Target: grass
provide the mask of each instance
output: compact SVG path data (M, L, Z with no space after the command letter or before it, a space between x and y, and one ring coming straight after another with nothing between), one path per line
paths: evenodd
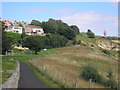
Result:
M15 59L23 62L27 64L34 72L38 79L47 85L48 85L48 87L54 88L52 87L59 88L59 85L55 84L49 79L44 75L35 68L37 67L33 67L28 61L29 59L38 58L44 57L45 55L56 54L54 53L59 53L59 51L57 50L52 49L48 49L46 50L40 50L42 51L37 54L39 55L32 54L35 52L29 51L25 51L20 53L19 51L19 54L12 56L2 56L2 60L4 60L4 64L3 62L4 66L3 65L4 69L10 69L8 70L13 69L15 68L13 67L9 67L13 64L10 63L15 63L13 62L6 61L9 59ZM4 82L6 79L4 79L6 77L3 77L3 78ZM10 64L9 65L6 66L6 64ZM2 78L1 76L0 80L3 81L1 80ZM5 73L4 76L6 76Z
M3 84L7 79L8 78L12 75L11 74L7 72L0 72L0 76L1 74L0 79L0 84Z
M39 80L46 84L49 88L54 88L52 87L56 88L60 88L59 85L58 85L54 83L53 82L50 78L46 77L46 75L38 70L38 69L29 63L26 63L33 71Z
M17 61L11 61L4 59L2 59L2 70L16 70L17 63L15 62Z
M117 69L118 71L117 63L118 65L117 61L114 60L110 58L99 53L97 54L93 52L85 47L81 46L70 46L72 47L59 48L55 50L57 50L61 53L51 55L47 55L47 56L35 59L30 60L31 65L32 64L40 70L40 66L42 65L46 67L48 67L46 71L50 72L51 71L51 67L55 72L55 74L54 78L56 78L58 70L59 71L61 72L61 76L60 80L63 84L65 79L64 77L65 73L68 73L68 78L69 78L68 82L69 86L70 86L74 87L76 78L77 77L75 76L80 74L80 69L82 69L82 65L83 66L89 63L93 65L97 68L99 72L103 77L107 79L106 75L110 68L111 68L115 76L116 80L118 79L117 72L118 74ZM83 83L85 84L83 85L79 85L80 88L88 88L88 82L84 80L81 77L79 83L82 84L80 83L84 84ZM94 83L93 87L103 88L105 86L100 85L96 83ZM53 78L52 75L51 77Z
M0 66L0 70L16 70L17 63L15 62L17 61L10 61L6 59L0 59L0 63L1 61ZM5 72L0 72L0 84L3 84L7 79L8 78L11 76L11 73Z
M96 38L92 38L92 39L88 37L89 36L85 33L80 33L80 34L76 36L76 40L79 41L79 40L90 43L95 44L96 44L95 39Z
M111 68L115 76L116 80L118 79L117 72L118 68L117 67L117 61L115 61L110 58L103 55L99 53L96 54L96 53L87 48L83 46L69 46L71 47L58 48L54 49L42 50L42 51L38 53L38 55L33 54L33 52L29 51L22 52L18 55L12 56L3 56L3 59L15 59L21 61L25 63L33 70L35 74L38 78L40 80L50 87L53 88L65 87L69 87L71 88L75 87L76 75L77 77L80 73L80 69L85 65L88 63L89 63L95 66L98 70L101 75L106 78L107 71ZM89 84L89 82L84 80L81 78L80 77L78 86L81 88L88 88ZM95 88L105 88L105 87L101 85L96 83L91 83L93 84L92 87ZM65 73L67 73L68 77L67 82L68 82L67 84L63 81L65 81ZM48 68L44 71L41 71L41 70L40 66L44 66ZM52 72L51 69L54 70L54 78L52 75L48 75ZM58 70L60 73L60 75L59 80L56 79L58 74ZM45 73L46 71L48 73Z

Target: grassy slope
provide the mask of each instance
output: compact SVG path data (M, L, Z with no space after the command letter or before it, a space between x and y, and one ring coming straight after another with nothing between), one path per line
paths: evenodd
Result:
M117 75L117 61L113 60L112 59L101 54L97 54L93 52L85 47L81 46L70 46L72 47L68 47L56 49L57 51L58 49L60 53L52 55L50 55L37 59L35 59L31 60L31 63L35 64L35 67L38 67L39 70L39 65L41 65L41 64L45 66L48 66L49 68L53 68L55 72L56 76L57 74L57 70L61 71L61 76L64 77L64 72L67 72L71 77L70 76L71 80L71 81L68 81L72 83L73 83L73 84L71 84L74 88L74 81L76 80L74 79L76 75L79 75L81 67L84 66L84 65L89 63L96 67L101 75L107 79L106 75L110 68L111 68L115 76L115 77L117 81L118 76ZM88 87L88 82L84 80L81 78L79 87L86 88L84 87ZM104 86L99 85L94 83L93 86L93 87L97 87L101 88ZM62 78L60 79L64 81L64 78ZM50 71L50 70L51 69L47 70ZM71 82L72 80L73 82Z

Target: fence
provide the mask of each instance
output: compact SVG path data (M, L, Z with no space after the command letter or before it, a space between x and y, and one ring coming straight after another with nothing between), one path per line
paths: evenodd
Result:
M93 88L93 84L95 83L92 83L92 79L91 78L89 82L86 81L83 83L84 80L80 79L81 78L77 75L74 75L70 73L64 72L63 70L59 70L53 67L46 64L41 63L43 64L41 64L31 60L28 61L41 72L47 76L49 76L47 77L51 79L55 82L54 83L58 84L63 85L66 87L73 88Z

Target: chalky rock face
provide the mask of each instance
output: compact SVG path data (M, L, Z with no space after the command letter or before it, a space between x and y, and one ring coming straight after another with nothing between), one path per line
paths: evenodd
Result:
M109 50L113 50L118 51L119 50L118 46L120 45L117 43L115 43L111 41L105 40L98 40L97 42L98 46L104 49Z

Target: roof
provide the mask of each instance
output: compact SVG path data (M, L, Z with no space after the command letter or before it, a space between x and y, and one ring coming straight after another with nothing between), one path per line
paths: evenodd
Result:
M13 24L11 22L6 20L2 20L2 24L3 23Z
M29 27L34 28L39 28L44 29L42 27L33 25L28 25Z

